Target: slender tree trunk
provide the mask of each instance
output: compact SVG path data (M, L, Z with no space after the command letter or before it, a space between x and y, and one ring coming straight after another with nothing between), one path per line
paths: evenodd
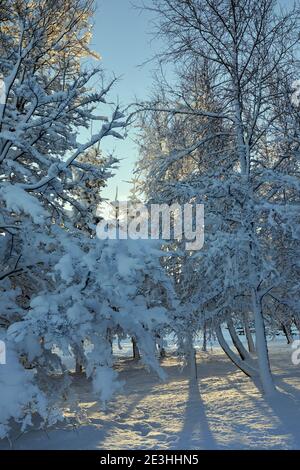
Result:
M110 345L111 351L112 354L113 352L113 340L111 328L107 328L106 335L106 337Z
M255 346L253 338L251 333L248 315L249 314L245 313L243 315L243 320L246 337L248 346L248 349L250 353L255 354L256 350L255 351Z
M291 325L285 324L287 323L282 323L282 329L285 335L287 340L287 344L292 344L293 342L293 337L291 329Z
M230 315L227 315L227 323L230 335L232 339L233 343L239 354L242 360L246 360L249 363L254 365L254 363L253 359L240 340L236 332L232 319Z
M75 373L77 374L81 374L83 370L83 360L82 353L80 348L77 344L72 347L75 359Z
M253 288L252 291L252 302L255 322L256 342L256 347L258 358L259 372L261 381L265 394L270 395L274 394L277 391L274 385L270 367L268 351L266 337L265 328L261 306L261 301L258 295L257 290Z
M220 325L218 325L215 330L216 332L219 343L224 352L233 363L243 372L250 378L254 378L258 375L258 371L251 365L239 358L237 354L234 353L229 346L223 335L223 333Z
M189 372L191 380L197 380L197 369L196 352L193 343L192 335L188 335L186 338L185 347L185 353L187 365Z
M133 336L132 338L133 354L133 358L137 360L139 360L141 356L140 355L139 349L135 338Z
M203 330L203 337L202 350L203 352L207 352L207 330L206 323L204 323Z
M198 376L197 371L197 367L196 352L192 344L190 350L189 348L188 357L188 361L190 373L190 376L192 380L197 380Z
M166 357L166 352L164 347L163 346L163 341L160 335L158 334L156 335L157 341L157 345L159 353L160 360Z
M166 350L163 348L165 347L159 346L159 355L160 359L162 359L166 357Z

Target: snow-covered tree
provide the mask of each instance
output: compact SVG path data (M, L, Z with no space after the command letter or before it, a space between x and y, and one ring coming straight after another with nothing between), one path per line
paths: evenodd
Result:
M1 400L4 411L0 416L1 438L8 433L11 418L21 422L24 429L30 422L32 413L39 412L43 422L53 423L59 416L56 404L58 392L48 379L49 371L63 366L59 357L52 352L51 320L47 331L47 315L60 313L55 308L62 296L59 269L66 265L64 276L70 276L71 264L88 252L90 237L74 226L74 214L88 212L78 198L80 188L86 189L87 181L105 181L110 175L115 159L103 157L100 164L84 161L81 157L96 144L109 135L120 139L126 122L117 107L110 113L110 107L105 108L106 97L114 81L105 86L102 68L82 65L83 58L91 55L88 47L90 36L90 16L93 10L91 1L63 1L51 2L38 0L21 2L9 1L1 2L0 49L0 71L3 83L0 107L0 146L1 178L0 192L1 270L0 282L1 300L1 339L6 342L9 364L1 370ZM87 142L81 143L80 131L89 127L92 120L97 131ZM49 295L34 324L30 323L45 292ZM94 90L89 83L95 76L102 85L100 89ZM97 114L100 104L107 116ZM75 337L69 347L76 345ZM55 326L57 335L61 325ZM54 292L58 302L53 301Z
M199 310L214 323L221 345L234 362L250 376L259 375L264 391L271 394L274 390L269 363L264 318L270 310L265 307L277 290L285 293L285 304L292 303L296 287L292 275L299 275L292 260L299 242L299 235L295 229L295 222L299 208L299 181L295 172L297 168L295 151L284 155L285 166L277 144L279 135L286 142L286 132L278 126L283 110L277 106L283 91L278 82L289 83L297 72L297 63L294 59L298 35L299 13L296 7L284 11L277 8L277 2L272 0L244 1L213 0L209 2L200 0L154 0L148 8L158 13L157 29L168 41L168 50L160 55L160 59L186 64L196 64L200 69L204 63L213 70L211 86L219 108L213 110L208 106L199 107L197 100L190 103L182 92L176 103L142 103L141 109L163 116L160 122L184 116L193 124L196 117L207 120L208 137L203 137L202 128L194 133L192 144L178 148L177 143L165 152L157 152L146 170L146 180L152 183L152 193L168 200L190 200L205 203L205 247L195 256L198 267L192 264L192 274L198 281L199 287L190 298L190 305ZM231 320L238 314L248 316L250 311L254 318L257 355L257 365L238 339ZM188 161L190 157L199 158L200 173L192 169L181 179L175 175L182 160ZM202 165L201 157L211 153L205 149L212 140L215 144L221 138L215 128L215 122L221 124L222 143L217 152L212 151L210 160ZM222 333L221 324L225 319L240 357L229 348ZM289 295L284 291L290 282Z
M70 356L92 381L95 392L104 403L122 386L114 369L113 338L128 335L133 337L138 345L142 361L163 379L164 375L158 360L156 346L158 334L170 325L170 313L175 311L177 301L171 280L162 268L161 259L164 255L159 241L135 240L105 240L96 238L96 225L99 220L97 206L102 201L101 192L117 163L116 157L103 155L100 142L106 137L123 138L129 120L115 106L110 116L111 104L106 106L106 98L115 80L106 85L101 68L84 67L83 58L93 55L89 49L90 30L88 26L94 3L88 0L50 2L37 0L28 2L7 2L2 12L6 19L0 29L0 69L3 77L5 92L0 109L1 184L0 189L1 237L1 273L0 284L1 298L0 339L6 343L8 365L0 370L1 400L3 410L0 414L0 439L8 435L13 420L20 423L23 431L32 424L32 415L39 414L41 426L50 425L63 418L61 397L67 398L72 377L65 364L64 356ZM81 130L88 129L92 120L96 133L84 143ZM94 89L90 83L95 77L102 87ZM104 112L99 115L100 106Z

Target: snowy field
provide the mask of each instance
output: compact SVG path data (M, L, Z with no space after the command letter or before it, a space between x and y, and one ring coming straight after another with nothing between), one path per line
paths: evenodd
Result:
M72 403L66 403L66 415L70 419L66 423L47 431L30 431L21 435L16 431L11 444L6 440L0 442L0 449L106 449L296 449L300 449L300 366L294 366L291 361L291 348L284 344L283 340L277 339L269 343L272 366L280 397L266 401L254 383L235 368L219 348L215 347L205 354L198 349L198 381L199 389L189 383L187 373L181 366L179 360L172 354L163 361L163 366L168 375L167 381L161 384L152 373L148 373L140 364L127 357L120 358L117 368L122 378L126 383L123 392L118 394L104 412L92 392L91 385L83 376L75 376L72 392L73 399ZM81 424L74 425L73 412L79 401L81 412Z

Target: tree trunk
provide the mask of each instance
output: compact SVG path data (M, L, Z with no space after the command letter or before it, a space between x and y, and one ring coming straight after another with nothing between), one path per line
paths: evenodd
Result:
M240 340L236 332L232 319L230 315L227 315L227 323L230 335L232 339L233 343L239 354L242 360L246 360L250 364L254 365L254 363L253 359L245 348L241 341Z
M197 370L196 353L195 349L193 345L193 340L192 335L187 335L185 343L185 355L187 366L191 380L197 380Z
M249 314L245 313L243 315L243 320L246 337L248 346L248 349L250 353L255 354L256 352L255 346L251 332L249 322L248 315Z
M187 360L190 373L190 378L193 380L197 380L198 376L197 375L197 369L196 352L193 346L192 344L189 350L188 349Z
M258 295L257 290L253 288L252 291L252 301L254 316L255 323L256 341L256 347L258 358L259 372L261 381L265 394L270 395L274 394L277 391L274 385L270 367L268 351L266 337L265 328L261 306L261 301Z
M231 349L225 339L220 325L217 325L216 329L215 329L219 343L224 352L235 365L250 378L255 378L257 375L257 370L245 361L241 360Z
M166 350L163 348L165 347L159 346L159 357L162 359L166 357Z
M166 357L166 352L164 347L163 346L163 340L159 334L157 334L156 337L157 341L156 342L158 348L159 354L160 359L162 359Z
M287 340L287 344L292 344L293 342L293 336L291 330L291 325L287 325L286 323L281 323L282 329L285 335Z
M137 360L139 360L141 356L140 355L139 349L135 338L133 336L132 338L133 354L133 358Z
M203 352L207 352L207 332L206 323L204 323L203 332L203 337L202 350Z
M83 370L83 365L84 361L82 352L80 348L77 344L76 344L72 346L72 347L75 360L75 373L77 374L81 374Z
M106 334L106 338L110 345L111 351L112 354L113 352L113 340L111 328L107 328Z

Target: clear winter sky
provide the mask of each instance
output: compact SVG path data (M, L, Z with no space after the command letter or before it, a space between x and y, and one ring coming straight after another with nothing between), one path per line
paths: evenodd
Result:
M113 74L121 78L115 85L111 95L114 101L119 100L120 104L125 105L134 102L136 98L145 99L150 94L154 67L153 63L141 67L139 66L152 56L160 45L157 41L153 44L151 33L151 14L144 11L142 13L133 7L133 2L136 6L142 2L138 0L96 0L97 8L94 20L94 34L91 47L102 56L102 64L109 78ZM130 131L129 135L125 141L108 138L103 140L102 148L105 152L114 150L117 157L122 158L119 169L114 178L109 180L109 186L104 192L104 196L110 198L115 196L117 185L120 199L125 199L131 186L123 181L132 179L134 162L138 154L136 146L133 141L135 131Z
M102 64L108 75L113 73L120 78L112 93L113 100L119 99L120 104L126 105L135 101L135 97L142 100L147 98L151 91L154 62L140 67L138 66L154 55L155 51L159 51L163 46L157 41L151 41L152 37L150 33L152 29L151 21L154 17L148 12L141 12L134 8L133 4L137 5L141 4L141 0L96 0L97 10L94 20L95 28L91 47L102 56ZM125 200L131 186L123 181L128 180L133 176L133 166L138 154L136 146L133 141L134 133L132 130L125 141L118 141L109 138L102 142L103 151L115 151L116 156L123 159L120 163L120 167L114 178L109 180L109 184L104 193L104 197L114 198L117 185L119 192L119 199ZM293 3L293 0L280 0L285 7Z

